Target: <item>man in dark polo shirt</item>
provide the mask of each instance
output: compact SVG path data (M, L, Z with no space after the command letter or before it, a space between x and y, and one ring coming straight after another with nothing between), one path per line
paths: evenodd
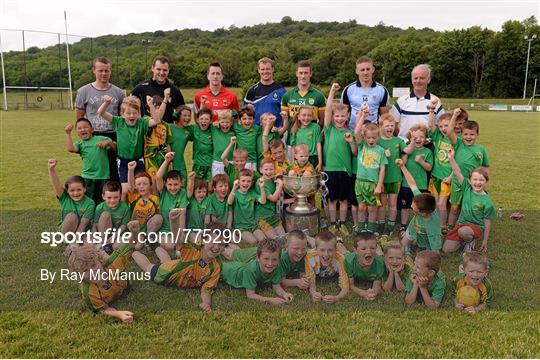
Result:
M158 56L154 58L152 66L152 78L143 82L135 87L132 92L132 95L137 96L141 101L141 116L150 115L146 106L146 96L151 96L158 95L164 99L164 91L166 88L170 88L170 99L167 105L165 113L162 120L168 123L173 123L173 113L175 108L186 103L185 102L182 93L168 78L170 67L170 63L167 57L162 56Z

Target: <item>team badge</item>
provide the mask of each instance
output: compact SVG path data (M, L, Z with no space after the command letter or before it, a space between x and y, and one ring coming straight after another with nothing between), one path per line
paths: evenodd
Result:
M223 99L223 106L226 106L224 107L228 106L228 100L227 99Z
M214 99L213 102L213 106L217 107L219 104L218 100L216 99Z
M313 98L309 98L309 100L308 100L310 105L314 105L315 100Z
M273 99L276 100L278 99L278 97L277 93L274 92L272 96Z

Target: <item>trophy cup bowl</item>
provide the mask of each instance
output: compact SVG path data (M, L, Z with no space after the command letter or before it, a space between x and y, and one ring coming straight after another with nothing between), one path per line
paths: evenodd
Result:
M294 202L285 208L285 227L288 232L295 230L300 230L305 232L312 237L319 233L320 225L320 217L319 210L307 201L308 197L312 196L320 190L321 180L321 175L317 174L312 176L283 176L283 188L289 195L295 198Z

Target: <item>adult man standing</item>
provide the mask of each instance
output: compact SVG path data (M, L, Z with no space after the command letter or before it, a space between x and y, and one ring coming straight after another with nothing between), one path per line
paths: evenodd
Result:
M421 64L414 67L411 73L411 80L413 87L413 91L409 94L401 96L393 106L390 111L399 125L399 136L405 139L409 129L414 125L421 124L428 126L428 118L429 112L428 107L433 99L438 99L435 109L435 123L444 112L441 102L437 97L429 92L427 88L431 80L431 67L427 64Z
M132 91L132 95L137 96L141 101L141 115L149 115L146 103L146 97L151 96L158 95L163 99L165 89L170 88L170 95L163 118L162 120L168 123L173 123L173 112L178 106L186 104L181 92L168 78L170 70L170 63L167 57L163 56L158 56L154 58L152 65L152 78L136 86Z
M254 123L258 125L260 124L260 116L264 113L268 112L273 114L276 118L275 127L281 127L282 123L282 119L280 114L281 108L281 101L283 96L286 92L286 89L279 83L273 81L274 63L269 57L263 57L258 62L258 72L260 76L260 81L247 90L244 100L244 106L253 106L255 113L255 118Z
M110 79L112 71L112 63L105 57L98 57L93 60L92 71L95 77L95 81L85 85L78 89L75 102L76 110L76 118L86 118L91 122L95 135L106 136L116 142L116 133L111 124L99 115L97 111L103 102L104 95L107 95L112 99L107 111L113 115L119 115L120 106L125 96L125 91L110 83ZM116 162L116 156L113 151L109 151L109 162L110 176L111 180L118 180L118 172Z
M349 106L351 116L349 126L351 130L355 128L357 114L363 104L368 104L370 113L365 120L377 124L379 116L388 112L389 94L386 88L373 80L373 75L375 68L373 64L373 60L368 57L362 56L356 62L356 72L358 80L346 86L342 92L341 101L345 104Z
M215 123L218 119L218 111L230 109L239 112L239 106L237 97L233 92L227 89L222 85L223 75L223 71L221 65L216 62L209 64L207 71L207 77L209 84L206 88L200 91L195 95L194 102L194 106L196 114L200 109L204 108L212 110L212 122Z
M324 114L326 103L325 95L322 92L311 85L312 68L310 62L307 60L302 60L297 63L296 78L297 76L297 86L286 92L283 96L281 104L281 111L287 111L289 115L289 119L293 118L300 107L305 106L311 107L313 111L314 120L317 120L322 127L324 120Z

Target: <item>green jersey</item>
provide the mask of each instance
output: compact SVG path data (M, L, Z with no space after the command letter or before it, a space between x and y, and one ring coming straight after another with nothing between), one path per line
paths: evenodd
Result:
M159 195L159 203L160 205L159 210L162 216L163 220L162 226L159 232L170 232L171 230L169 214L172 209L183 208L187 208L189 202L187 198L187 194L184 189L180 189L176 195L173 195L164 187Z
M457 224L475 224L483 230L485 229L484 220L492 220L496 218L496 215L493 202L488 194L476 194L473 190L468 180L465 178L462 184L463 196L463 200L461 206L461 211L458 219Z
M78 201L74 201L68 194L65 190L60 197L57 197L60 203L61 217L62 222L66 215L70 213L75 213L79 220L86 218L92 220L94 215L95 205L94 201L85 195L82 200Z
M229 189L232 189L234 182L234 181L238 179L238 174L240 171L235 168L232 162L229 162L228 166L224 168L225 172L228 176L229 180ZM257 171L253 171L253 181L252 188L254 187L257 181L261 176L261 174Z
M432 299L436 302L441 303L443 298L446 287L446 282L444 274L440 270L430 283L428 287L428 291ZM405 286L405 292L410 293L413 287L413 284L410 278L407 279ZM420 291L418 292L417 297L421 297Z
M204 199L200 204L194 196L189 201L187 213L186 229L204 229L204 222L207 206L208 197Z
M233 227L242 230L247 229L251 229L255 227L257 222L255 216L255 208L257 201L258 203L259 196L256 191L252 188L245 194L241 192L237 189L234 194L233 213Z
M443 180L451 174L452 170L451 166L448 159L448 151L452 146L450 139L442 134L442 133L437 127L434 131L430 131L429 135L434 145L434 163L432 171L432 177L437 178L435 179Z
M112 221L112 225L113 229L118 229L122 225L127 225L131 218L131 212L128 205L124 201L120 201L116 209L111 208L104 202L101 203L96 207L94 215L94 224L97 224L102 213L106 212L110 213Z
M399 275L403 283L404 282L405 283L407 278L409 278L412 271L412 266L405 262L402 272ZM388 278L389 275L387 271L386 270L383 277L383 281L386 282Z
M353 136L353 132L347 128L339 129L332 124L328 125L330 126L324 128L324 134L325 140L323 144L323 162L325 171L339 171L346 172L350 177L353 173L352 166L352 158L353 156L351 151L350 144L345 141L344 136L347 132Z
M276 215L276 203L271 201L267 198L265 204L256 203L255 216L257 220L264 219ZM271 180L264 182L264 189L266 197L273 195L276 190L276 186L275 181ZM256 192L260 195L260 190L259 186L255 186L254 188Z
M415 213L407 228L407 232L416 243L419 248L431 250L440 250L442 247L442 236L439 216L437 210L434 210L427 218ZM412 194L417 195L421 194L421 191L415 190Z
M221 156L230 143L230 139L235 135L234 131L230 130L228 132L224 132L220 129L212 125L211 127L211 131L213 143L213 149L212 160L221 162ZM230 151L227 158L230 162L232 159L233 151Z
M380 145L368 146L366 142L362 141L358 148L358 157L357 180L369 181L370 182L377 183L379 178L380 166L389 164L383 149Z
M350 252L345 255L345 268L348 275L350 279L358 280L363 281L372 281L379 280L383 279L385 272L384 257L377 255L375 256L372 263L369 268L365 268L360 265L358 261L358 255L354 252Z
M310 156L317 155L317 144L320 144L322 140L320 126L316 123L312 122L306 127L300 127L295 134L291 136L290 146L301 144L306 144L308 147L308 155Z
M229 206L227 202L227 196L222 200L218 199L215 192L208 197L208 206L206 211L206 215L212 215L217 218L217 220L225 225L227 224L228 216L230 210Z
M248 263L252 260L256 259L257 255L257 247L248 247L246 248L240 248L233 251L232 256L232 261L247 263Z
M388 164L385 168L385 172L384 183L398 183L402 181L402 174L400 168L395 164L396 159L400 159L402 153L406 146L405 141L399 137L395 136L389 139L379 138L376 143L385 150L390 150L390 155L391 156L387 157Z
M193 163L202 166L211 166L212 162L213 146L212 134L210 128L205 131L201 130L198 125L189 125L193 138Z
M175 156L173 160L173 169L178 170L185 170L186 168L185 160L184 156L187 143L193 139L192 134L189 128L179 127L175 126L171 126L170 129L172 134L171 151L175 152ZM186 178L181 180L186 181Z
M264 273L260 270L260 266L258 260L254 259L247 264L242 262L223 262L222 277L223 281L232 287L251 290L255 291L259 287L267 285L275 285L280 283L283 277L280 266L277 266L273 272L269 273Z
M134 125L128 125L122 117L118 116L113 116L112 121L112 127L116 130L117 138L117 153L118 157L127 160L135 160L143 157L144 151L144 140L148 130L148 121L139 117Z
M414 149L412 153L408 155L406 167L411 174L415 181L418 188L422 190L427 190L428 186L427 171L415 160L418 155L423 156L423 161L433 166L433 154L430 149L423 147L419 149ZM402 186L406 187L410 187L405 177L403 177Z
M279 266L281 269L284 277L291 278L298 277L305 273L305 255L301 260L297 262L293 262L290 257L287 250L283 249L281 253Z
M489 167L490 163L488 157L487 151L482 145L476 144L470 146L466 146L461 138L458 138L455 147L455 161L459 166L463 176L466 180L469 178L471 171L478 167ZM457 179L454 174L453 181L459 186Z
M285 93L282 98L281 105L282 110L288 111L290 121L301 107L305 106L313 108L313 119L318 121L318 112L325 109L326 99L323 93L310 84L306 93L301 94L298 86L296 86Z
M97 143L104 141L111 141L110 138L102 136L93 136L87 140L80 140L75 142L74 145L82 159L82 171L81 176L86 179L106 180L110 178L108 153L109 145L105 148L100 148Z
M256 163L258 158L257 149L257 142L258 138L261 133L261 129L259 125L254 125L248 129L239 124L234 124L233 127L234 132L236 133L237 141L236 148L243 148L247 151L248 155L248 162Z

